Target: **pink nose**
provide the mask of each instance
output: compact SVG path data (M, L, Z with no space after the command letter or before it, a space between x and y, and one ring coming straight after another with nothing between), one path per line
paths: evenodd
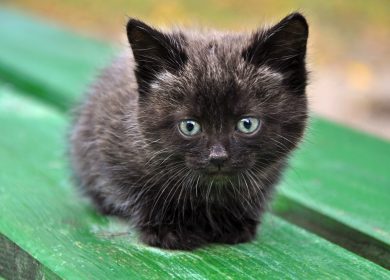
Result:
M226 150L222 145L218 143L219 144L215 144L211 147L209 157L209 163L219 168L220 169L227 160L228 158L228 154Z

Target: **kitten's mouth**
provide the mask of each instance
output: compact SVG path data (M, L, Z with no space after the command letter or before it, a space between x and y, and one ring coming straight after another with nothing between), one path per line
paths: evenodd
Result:
M232 172L222 171L207 171L209 172L204 172L209 176L231 176L232 174Z
M233 175L233 172L223 171L209 171L204 174L209 178L216 181L226 181L230 179Z
M224 167L220 168L216 167L209 167L211 166L204 168L199 168L193 169L193 170L206 180L210 180L222 182L231 180L233 178L237 175L238 170L228 167Z

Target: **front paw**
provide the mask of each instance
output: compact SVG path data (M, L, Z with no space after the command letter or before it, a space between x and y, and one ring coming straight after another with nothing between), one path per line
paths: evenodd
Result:
M214 239L213 242L217 243L230 244L235 244L249 242L255 238L257 229L257 225L255 224L252 224L243 226L239 229L234 229L227 231L223 232L222 234L218 234Z
M192 250L196 248L200 247L206 244L206 240L202 236L198 235L185 231L180 231L176 229L164 226L159 227L150 227L141 229L141 241L151 246L157 247L165 249L178 250Z

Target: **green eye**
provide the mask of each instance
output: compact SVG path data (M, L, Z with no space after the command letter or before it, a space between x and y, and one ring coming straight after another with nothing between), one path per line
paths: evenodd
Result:
M186 136L193 136L199 133L200 133L201 129L200 124L197 122L193 120L181 120L179 124L179 128L180 132Z
M259 127L260 123L259 119L252 117L246 117L238 121L237 125L237 129L241 132L246 134L250 134L256 131Z

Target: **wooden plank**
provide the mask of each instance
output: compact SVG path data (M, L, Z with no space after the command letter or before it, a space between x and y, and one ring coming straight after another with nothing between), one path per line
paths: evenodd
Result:
M288 171L283 182L280 187L280 193L299 204L314 210L323 215L330 217L389 245L390 241L390 225L389 221L390 213L390 143L320 119L314 119L306 142L295 156L291 160L292 167Z
M314 117L308 139L302 148L292 159L292 165L279 189L279 197L289 201L289 207L275 207L275 213L303 226L299 220L305 219L298 212L294 215L294 210L303 207L311 211L310 215L306 212L306 217L313 216L312 221L324 217L328 217L337 224L344 225L357 233L362 233L370 244L375 243L380 247L376 254L371 254L373 260L384 251L389 251L390 237L390 224L385 218L390 216L389 197L390 176L387 168L390 163L389 143ZM47 23L6 11L0 11L0 35L6 44L0 44L0 75L22 88L26 88L35 95L44 92L42 98L62 108L66 108L75 100L95 74L95 67L109 58L113 49L104 44L76 36L57 27L49 27ZM328 223L328 234L322 235L331 240L332 230L334 235L339 234L339 227L331 228L334 223ZM33 34L34 40L30 40L30 44L19 44L25 41L25 33ZM25 87L19 77L25 77L26 83L31 83L37 87ZM73 62L63 69L62 63L69 59ZM23 52L22 59L17 57ZM86 50L78 52L74 50ZM7 65L4 69L1 65ZM322 234L320 229L317 233ZM362 248L363 252L368 251Z
M71 32L57 26L53 23L39 20L26 14L5 9L0 9L0 78L13 83L24 90L41 98L46 101L54 104L62 109L66 109L70 107L81 93L85 91L87 83L92 80L98 69L104 66L112 58L113 47L105 43L96 40L75 35Z
M0 248L3 252L0 255L0 280L3 279L1 276L2 275L8 279L60 279L59 277L40 263L29 254L23 250L17 245L3 235L0 234Z
M0 203L1 207L0 224L0 234L9 243L0 242L0 259L7 258L10 241L30 257L31 262L38 261L45 271L66 279L114 279L118 278L155 279L169 279L173 277L197 279L277 279L284 278L291 279L324 278L385 279L390 277L390 272L377 265L286 222L270 214L266 215L260 234L253 243L230 246L213 246L192 252L174 252L148 247L139 242L135 233L125 224L118 220L97 215L86 202L77 197L69 180L64 155L64 137L68 120L55 110L20 95L10 88L3 85L0 89L0 121L2 128L0 139ZM0 268L0 274L7 278L11 275L5 275L6 268Z

